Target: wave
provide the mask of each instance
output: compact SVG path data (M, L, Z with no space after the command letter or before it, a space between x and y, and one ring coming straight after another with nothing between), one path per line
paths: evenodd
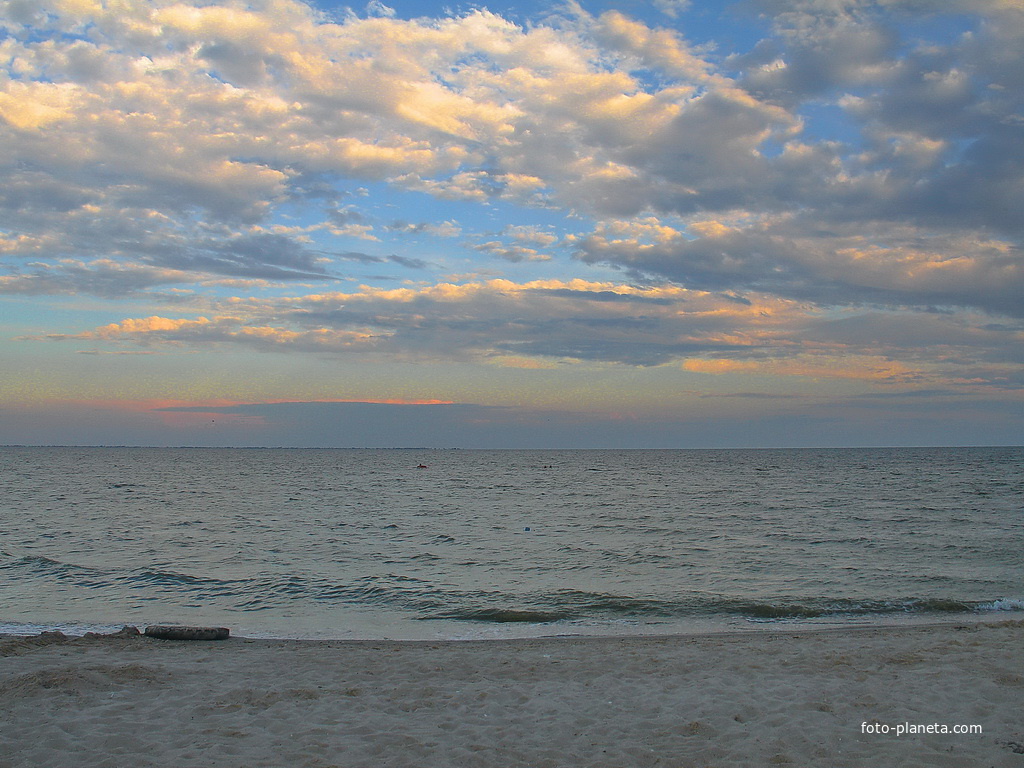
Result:
M793 596L745 598L693 593L676 598L571 590L514 594L504 590L459 590L401 574L388 573L341 580L310 574L255 573L228 579L219 574L190 573L185 567L163 563L142 567L100 568L65 562L41 555L16 555L0 550L0 570L20 580L60 583L62 587L104 594L107 600L202 604L224 611L253 612L286 609L291 615L308 610L378 609L416 619L500 624L511 623L544 624L562 621L615 621L652 622L731 617L763 622L905 614L935 614L1013 612L1024 611L1024 598L1002 595L980 601L941 596L871 599Z
M34 577L69 578L80 578L84 576L101 576L106 572L101 569L70 563L40 555L26 555L18 556L2 551L3 558L0 562L0 570L8 570L18 572L27 572Z
M201 595L215 592L219 594L230 588L242 590L246 588L246 580L226 580L152 568L102 568L67 562L40 555L14 556L4 552L6 562L0 559L0 570L12 571L30 579L42 579L61 582L69 582L75 586L93 589L134 590L152 590L156 592L175 591Z
M759 621L779 621L836 617L906 614L934 614L983 613L993 611L1024 611L1024 600L1001 598L996 600L978 601L947 598L914 598L883 600L830 599L795 599L761 600L714 597L695 597L676 601L609 594L563 591L535 599L500 605L482 605L474 596L464 595L462 600L452 600L444 610L425 613L419 619L494 622L524 622L545 623L567 620L666 620L692 618L733 617Z
M569 618L568 614L541 610L494 608L482 608L463 611L456 611L446 616L436 616L424 618L446 618L450 620L487 622L496 623L549 623Z
M118 581L129 584L138 585L148 585L158 587L183 588L190 591L198 589L239 585L245 582L240 580L224 580L215 578L198 576L170 571L147 569L137 569L116 577Z
M748 602L738 601L733 605L725 605L726 612L757 619L790 619L881 614L914 613L966 613L981 610L982 603L961 600L936 598L877 601L873 600L848 600L793 602Z

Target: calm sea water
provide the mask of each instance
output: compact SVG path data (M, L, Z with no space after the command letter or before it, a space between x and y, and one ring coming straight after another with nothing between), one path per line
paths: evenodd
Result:
M0 631L77 630L163 622L227 625L238 634L291 637L500 637L520 635L684 632L790 623L850 623L1024 611L1024 448L787 450L569 451L150 449L146 448L0 448Z

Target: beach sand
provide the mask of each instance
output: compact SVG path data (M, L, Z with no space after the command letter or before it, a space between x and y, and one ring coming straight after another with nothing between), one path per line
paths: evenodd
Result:
M991 624L742 633L676 637L576 638L445 642L229 640L218 642L189 642L134 638L62 639L58 637L0 638L0 766L214 766L224 768L263 766L610 766L1024 766L1024 621ZM981 725L982 734L895 734L897 724ZM864 723L891 727L888 734L864 732Z

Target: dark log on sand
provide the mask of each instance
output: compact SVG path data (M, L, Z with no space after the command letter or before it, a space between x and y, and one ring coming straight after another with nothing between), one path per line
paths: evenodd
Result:
M173 640L223 640L229 637L230 629L222 627L201 627L170 625L155 625L146 627L144 634L148 637Z

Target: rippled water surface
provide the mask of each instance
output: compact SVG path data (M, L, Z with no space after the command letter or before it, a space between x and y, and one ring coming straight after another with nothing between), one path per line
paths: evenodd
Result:
M1024 600L1024 448L929 449L597 451L413 451L79 448L0 448L0 624L78 627L173 621L225 624L244 634L352 637L462 637L571 632L659 632L774 622L839 622L1022 610Z

